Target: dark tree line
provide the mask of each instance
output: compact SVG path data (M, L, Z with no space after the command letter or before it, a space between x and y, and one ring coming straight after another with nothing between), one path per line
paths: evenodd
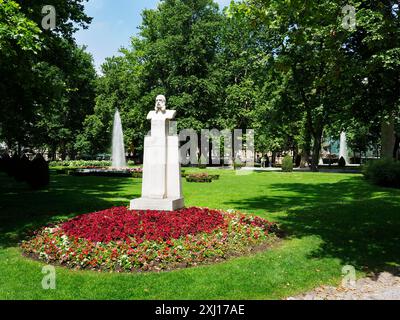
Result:
M59 151L64 158L68 154L73 157L77 154L75 145L77 135L83 128L83 118L93 112L95 93L95 82L96 76L91 57L84 49L77 46L72 34L77 30L77 26L87 27L92 19L85 15L83 6L84 0L20 1L3 0L0 9L0 42L0 77L5 80L0 82L0 139L6 143L9 150L20 155L25 147L40 151L49 150L52 156ZM44 5L53 5L56 9L56 28L51 30L42 30L42 9Z
M342 130L348 132L349 144L358 152L366 152L371 146L382 145L382 155L391 157L397 152L399 135L395 135L395 127L399 122L399 15L394 2L351 1L357 9L355 29L343 27L343 8L349 2L327 0L316 2L293 1L289 3L280 1L243 1L221 12L212 0L163 0L156 10L144 10L140 36L132 38L131 47L122 50L123 56L109 59L103 66L104 75L99 81L95 112L86 118L84 131L80 137L81 145L86 147L88 152L100 152L109 141L113 113L116 107L121 110L127 143L130 150L140 149L148 126L145 115L152 106L154 97L161 92L168 97L170 107L178 110L180 128L256 129L256 150L277 152L290 149L305 162L311 159L311 167L316 171L324 136L338 138Z
M119 109L122 117L127 151L140 154L144 136L150 127L145 115L153 107L156 94L167 95L169 107L178 110L180 128L256 129L256 150L277 152L293 150L295 156L303 164L311 159L311 168L316 170L325 137L338 138L342 130L348 133L349 144L354 150L365 153L371 146L380 146L383 157L392 157L399 153L400 41L399 9L396 1L336 0L311 1L243 0L222 11L212 0L162 0L155 10L145 10L139 36L132 38L130 47L121 49L122 56L108 58L102 67L103 75L96 79L90 56L73 42L74 22L81 27L87 27L91 20L84 13L81 1L49 1L59 9L59 26L53 31L39 30L43 1L24 1L23 7L15 7L16 1L2 1L12 9L3 13L0 22L12 30L12 19L20 19L17 32L24 36L20 39L1 33L1 57L0 71L9 81L0 84L2 112L0 120L0 136L11 149L18 150L18 146L33 146L73 157L108 152L111 141L112 122L115 109ZM356 7L355 24L346 28L347 13L342 10L347 4Z

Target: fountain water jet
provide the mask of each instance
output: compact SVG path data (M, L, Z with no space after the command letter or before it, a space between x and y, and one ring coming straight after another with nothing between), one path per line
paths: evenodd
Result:
M340 143L339 160L342 156L346 162L346 164L349 164L350 162L349 155L348 157L348 152L347 139L346 132L342 131L340 135Z
M116 110L114 118L113 128L112 143L112 166L108 168L93 168L77 169L74 173L74 175L79 176L99 176L122 177L132 177L132 173L141 173L141 168L128 168L125 156L125 151L123 133L120 114L118 110Z
M112 168L127 168L125 154L125 150L123 134L121 119L119 111L118 112L118 108L115 113L113 126L112 147Z

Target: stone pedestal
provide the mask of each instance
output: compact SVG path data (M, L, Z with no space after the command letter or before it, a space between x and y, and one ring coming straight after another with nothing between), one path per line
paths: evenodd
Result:
M184 200L183 198L175 199L159 199L143 198L139 198L131 201L130 205L130 209L133 210L155 210L168 211L172 211L180 209L184 207Z
M143 174L142 189L142 198L131 200L130 207L131 210L154 210L173 211L184 207L184 201L182 193L180 160L179 153L179 141L178 136L169 136L169 121L175 117L176 112L171 110L159 110L150 112L147 118L151 120L151 135L145 137L144 146Z

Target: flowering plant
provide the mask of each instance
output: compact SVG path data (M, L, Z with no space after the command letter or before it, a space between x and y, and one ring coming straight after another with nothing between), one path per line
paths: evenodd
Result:
M188 174L185 176L187 181L190 182L211 182L214 180L218 180L220 176L218 175L211 175L207 173L199 173L195 174Z
M79 216L64 223L39 230L31 239L23 242L21 246L25 255L50 263L63 265L75 269L86 269L110 271L157 271L192 266L203 263L217 261L249 251L256 246L273 241L275 236L276 225L258 217L248 216L235 211L230 213L204 208L188 208L171 212L149 211L131 211L124 207L117 207L106 210Z
M139 243L145 240L168 240L172 238L176 239L183 235L194 234L201 232L210 232L224 223L223 215L219 211L206 209L194 208L187 208L167 213L162 211L131 211L124 207L116 207L107 210L79 216L61 225L61 228L67 236L82 238L95 242L102 242L106 243L120 240L130 242L134 240Z

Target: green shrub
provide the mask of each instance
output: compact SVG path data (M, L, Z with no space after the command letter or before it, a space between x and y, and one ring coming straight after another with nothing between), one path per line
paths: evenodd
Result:
M18 161L14 177L17 182L22 182L27 181L29 173L30 165L31 165L30 161L26 155L23 155Z
M74 167L72 168L79 167L109 167L113 164L112 163L111 161L97 160L72 160L70 161L53 161L49 163L50 168L51 167ZM130 164L130 162L127 163Z
M133 172L132 173L132 177L135 178L142 178L143 176L143 172L135 171Z
M41 155L37 155L30 165L29 172L27 176L27 181L31 188L36 190L37 189L41 189L46 187L49 183L50 178L49 173L49 168L48 164Z
M0 157L0 171L8 173L9 172L11 157L6 153L1 156Z
M365 178L374 184L381 186L388 187L400 188L400 162L389 159L384 159L376 161L372 161L366 164L363 168L363 174Z
M341 157L338 162L338 166L343 168L346 167L346 162L344 158L345 157Z
M244 167L244 164L239 160L235 160L233 163L234 170L239 170Z
M214 178L206 173L201 173L199 174L188 174L186 177L186 181L189 182L206 183L211 183L213 179Z
M206 169L207 167L207 160L203 154L199 159L198 164L198 168L201 169Z
M285 172L292 172L293 170L293 160L291 156L290 155L286 155L288 156L285 156L282 162L282 171Z
M57 169L56 172L57 174L62 175L68 174L68 170L66 169Z

